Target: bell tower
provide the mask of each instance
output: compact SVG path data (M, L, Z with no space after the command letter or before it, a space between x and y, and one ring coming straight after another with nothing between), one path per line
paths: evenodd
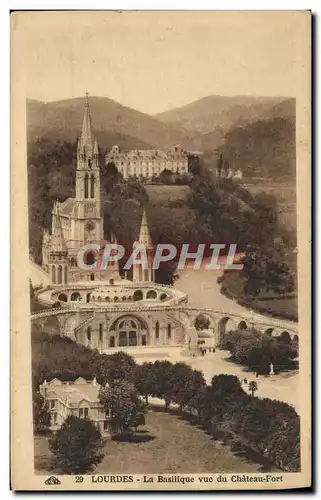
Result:
M99 241L103 236L103 221L101 217L100 182L99 150L97 141L93 134L92 127L92 122L88 97L88 93L86 93L84 115L81 135L78 140L77 151L76 190L76 199L78 206L78 221L75 233L75 238L80 241Z

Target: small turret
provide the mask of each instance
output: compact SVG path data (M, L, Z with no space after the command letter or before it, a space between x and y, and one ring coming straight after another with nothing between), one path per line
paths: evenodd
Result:
M149 268L145 269L142 264L133 264L133 281L144 282L154 282L154 271L152 267L153 259L153 246L152 241L149 230L148 225L145 208L143 211L140 229L138 240L133 244L133 248L142 247L146 252L147 259Z

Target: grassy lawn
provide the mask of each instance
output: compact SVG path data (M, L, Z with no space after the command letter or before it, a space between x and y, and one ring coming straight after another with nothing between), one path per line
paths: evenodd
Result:
M148 194L151 203L165 205L171 202L175 201L184 203L191 191L189 186L183 185L182 186L176 185L145 185L145 188Z
M149 412L146 419L146 426L141 428L131 442L124 442L113 440L106 440L105 449L105 457L92 473L98 474L105 473L189 473L243 472L256 472L262 469L262 464L253 462L249 456L245 456L244 453L234 453L226 446L217 441L213 441L204 431L190 424L174 414L165 413L162 408ZM44 474L58 472L53 465L53 458L48 448L47 438L43 436L36 436L35 441L35 468L37 473Z

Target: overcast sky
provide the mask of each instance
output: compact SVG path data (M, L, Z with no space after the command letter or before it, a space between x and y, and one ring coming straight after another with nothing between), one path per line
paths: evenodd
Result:
M130 13L39 13L27 14L23 20L24 30L24 52L21 56L21 66L25 68L27 96L38 100L49 101L81 96L87 91L93 96L107 96L123 104L144 112L152 114L183 105L210 94L225 95L246 95L295 96L299 88L297 84L301 67L306 61L302 42L307 23L303 21L304 13L268 12L218 12Z

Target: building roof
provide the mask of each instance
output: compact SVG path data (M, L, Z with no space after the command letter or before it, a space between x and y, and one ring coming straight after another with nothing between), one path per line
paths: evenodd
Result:
M176 145L174 148L164 151L157 149L147 150L132 150L128 152L119 152L119 149L114 147L106 154L106 158L112 157L116 154L122 158L126 158L132 160L145 160L162 159L167 160L181 158L187 158L187 154L183 149Z
M78 406L83 401L90 403L100 403L98 398L101 385L97 383L95 379L92 381L87 381L79 377L75 382L62 382L58 379L54 379L50 382L42 384L42 388L46 388L46 399L54 398L67 399L69 404L73 406Z
M62 215L69 216L78 217L79 211L79 203L76 199L72 198L67 198L64 202L60 203L61 202L58 202L58 206L59 214Z

